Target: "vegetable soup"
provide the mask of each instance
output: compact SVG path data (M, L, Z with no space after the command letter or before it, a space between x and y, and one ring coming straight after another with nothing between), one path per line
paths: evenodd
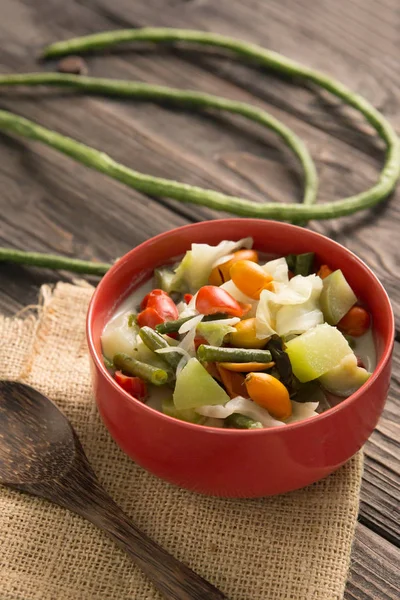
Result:
M155 270L152 279L134 291L108 322L101 337L104 361L118 384L134 397L172 417L197 424L217 427L251 429L282 426L317 415L349 396L368 380L376 361L369 313L359 302L341 270L331 271L329 264L319 264L313 252L267 259L252 248L252 238L246 238L236 242L224 241L216 246L195 243L179 262Z

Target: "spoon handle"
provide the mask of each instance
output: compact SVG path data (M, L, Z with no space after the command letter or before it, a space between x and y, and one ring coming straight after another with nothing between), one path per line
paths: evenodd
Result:
M171 555L137 527L120 508L100 485L97 480L84 495L83 501L73 509L108 534L118 546L122 548L141 569L167 600L228 600L228 598L214 586Z

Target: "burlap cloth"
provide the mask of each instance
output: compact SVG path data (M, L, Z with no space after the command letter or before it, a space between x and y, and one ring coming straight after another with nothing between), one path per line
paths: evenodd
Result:
M362 471L362 458L360 453L332 476L305 489L278 497L252 500L220 499L200 496L167 484L141 469L122 453L112 440L99 418L91 391L84 323L92 288L59 283L52 292L47 286L42 291L42 305L35 315L11 319L0 317L0 378L19 379L29 383L51 397L70 418L101 481L113 497L141 528L173 554L216 585L232 600L335 600L343 597L359 503L359 493ZM161 598L140 571L103 533L81 518L46 501L0 487L0 599L5 600L152 600Z

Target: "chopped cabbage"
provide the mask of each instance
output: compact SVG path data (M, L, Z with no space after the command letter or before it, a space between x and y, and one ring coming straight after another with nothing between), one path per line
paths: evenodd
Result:
M195 411L204 416L220 419L224 419L234 413L239 413L251 418L256 421L261 422L264 427L268 427L285 426L284 422L276 420L270 415L266 409L258 405L252 401L243 397L239 396L222 405L207 405L196 408Z
M324 322L323 315L319 308L318 303L322 288L322 279L315 275L303 276L299 275L286 282L275 282L275 291L264 290L261 294L256 313L256 329L258 338L262 338L276 333L281 336L297 333L302 333L312 327Z
M238 318L233 318L231 319L223 319L214 321L204 322L198 324L197 329L198 334L205 338L210 345L217 346L222 346L225 336L229 333L235 332L236 331L233 325L241 320Z
M261 292L260 300L258 303L256 311L256 337L259 339L270 337L276 333L275 329L276 325L275 324L277 308L272 303L268 302L269 298L266 294L271 293L265 290Z
M284 423L288 424L303 420L310 417L316 416L319 414L315 411L318 408L319 402L310 402L300 403L292 400L292 415Z
M181 282L185 282L191 292L195 292L201 287L207 284L209 276L214 265L221 258L241 248L251 248L253 243L252 238L245 238L235 242L223 240L217 246L213 246L206 244L199 244L193 243L190 250L187 252L175 271L175 277L173 282L174 288L181 287Z
M187 358L187 362L190 358L190 357L184 349L178 346L174 347L173 346L169 347L161 348L154 351L158 354L166 354L174 352L174 353L181 354L182 356Z
M294 276L288 283L276 283L276 292L263 291L271 295L271 301L279 305L302 304L310 300L317 301L322 290L323 284L321 278L313 274L305 277L301 275Z
M179 318L184 318L188 317L195 316L199 313L197 311L195 308L195 303L192 303L193 298L188 305L186 302L182 301L177 305L178 313L179 311Z
M138 327L134 324L128 325L129 318L132 313L129 311L120 315L108 322L104 329L101 337L102 349L104 355L108 360L112 361L114 356L118 353L123 353L131 357L134 357L134 349L136 346L136 339L138 331Z
M289 305L281 307L276 315L276 332L281 336L286 336L292 334L300 334L315 326L324 322L322 311L315 307L315 303L309 301L300 305Z
M287 262L285 258L280 258L269 261L263 265L261 265L264 270L272 276L274 281L277 282L288 283L289 280L288 275L288 267Z
M197 327L204 317L205 316L201 314L201 315L194 316L190 319L182 324L178 332L179 334L183 334L188 332L192 329Z
M179 344L179 347L186 351L191 357L195 357L196 353L194 341L196 334L196 330L198 325L204 317L204 315L198 315L183 324L179 330L179 334L186 333L186 334Z

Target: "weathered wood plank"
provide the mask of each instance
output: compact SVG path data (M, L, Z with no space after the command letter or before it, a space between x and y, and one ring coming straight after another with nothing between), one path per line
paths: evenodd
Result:
M375 600L397 600L400 596L400 550L373 532L362 525L358 523L355 540L353 546L350 574L344 597L345 600L364 600L368 598Z
M395 544L400 545L399 497L400 493L400 425L399 421L400 405L400 344L396 342L393 363L393 374L391 387L388 400L381 418L374 432L365 446L365 462L361 500L360 514L363 522Z

